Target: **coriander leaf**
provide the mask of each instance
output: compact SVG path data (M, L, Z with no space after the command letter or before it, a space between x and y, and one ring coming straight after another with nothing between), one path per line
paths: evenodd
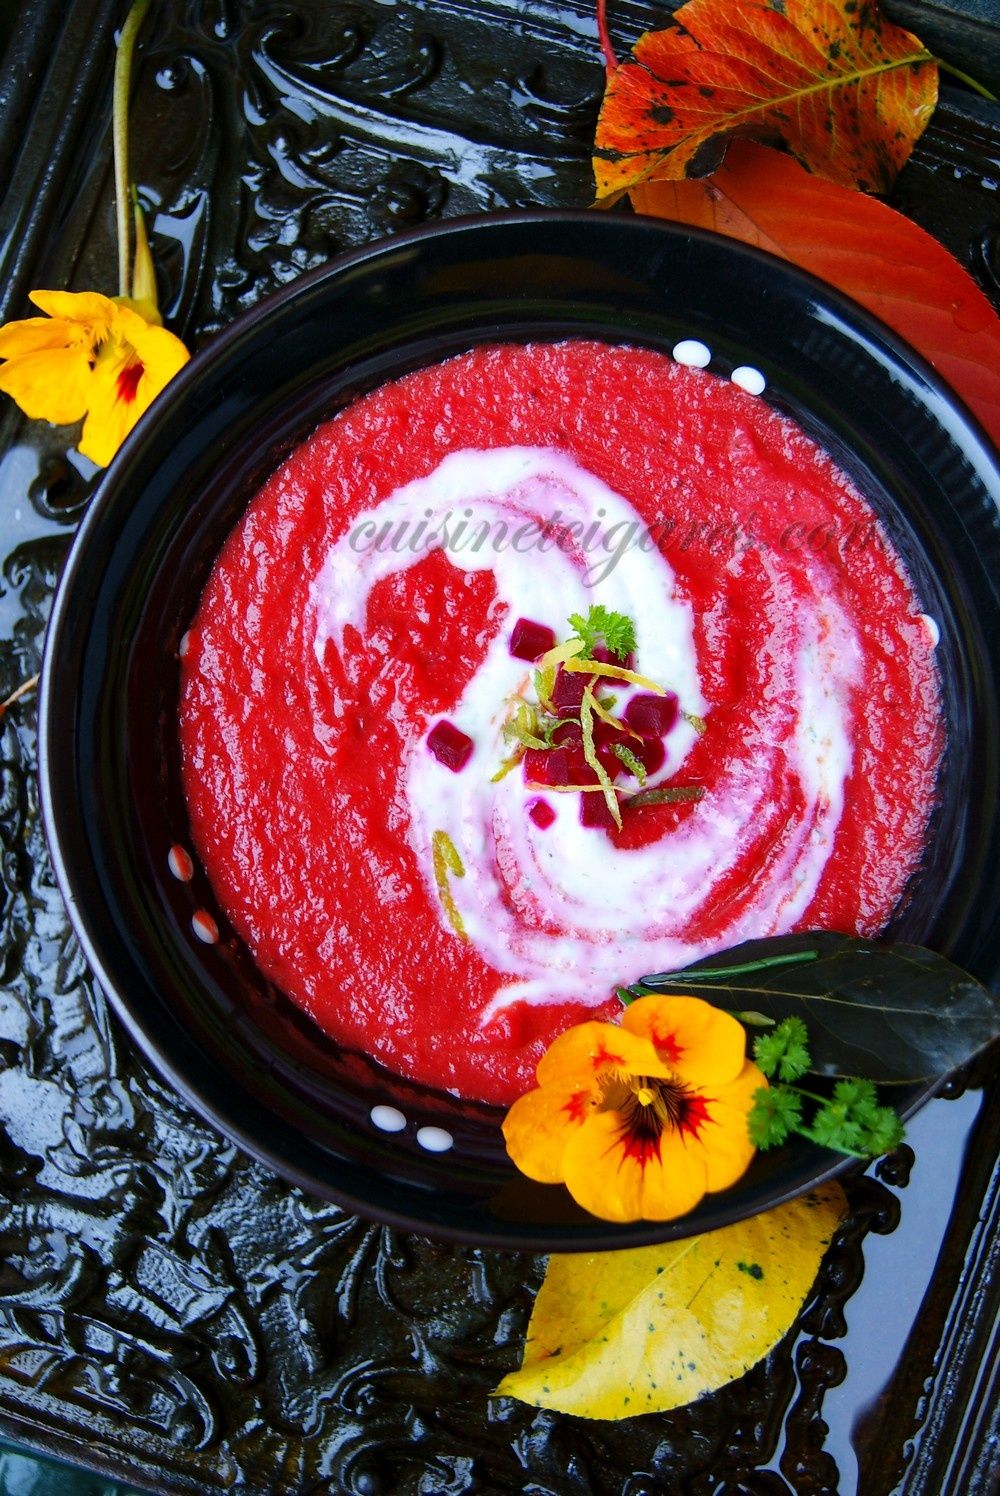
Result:
M759 1088L754 1094L751 1108L747 1119L750 1138L756 1147L765 1149L782 1144L790 1135L798 1130L801 1124L801 1098L796 1092L780 1085L772 1088Z
M755 1039L753 1049L755 1060L765 1075L769 1077L776 1075L783 1081L793 1081L806 1074L809 1069L808 1030L803 1020L797 1017L789 1017L781 1022L770 1032Z
M901 1144L905 1136L905 1130L902 1122L894 1110L886 1106L880 1106L875 1109L875 1116L863 1133L863 1150L874 1157L892 1151Z
M819 1145L847 1153L863 1153L864 1129L845 1105L832 1100L816 1109L808 1135Z
M833 1090L833 1101L846 1109L853 1118L862 1123L867 1122L879 1109L876 1089L874 1083L867 1079L847 1078L838 1081Z
M623 661L636 647L634 622L626 615L608 610L602 605L592 605L586 618L577 613L570 616L569 622L574 630L574 636L583 642L583 654L593 659L593 652L596 646L603 643L610 653Z

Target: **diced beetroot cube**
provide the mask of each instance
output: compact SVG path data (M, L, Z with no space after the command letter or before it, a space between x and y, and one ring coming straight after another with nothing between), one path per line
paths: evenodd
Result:
M527 782L562 786L576 781L571 781L569 755L565 749L555 748L551 750L531 749L527 750L524 757L524 775Z
M596 782L597 777L587 761L581 743L580 747L574 747L567 750L568 770L570 777L567 782L571 784L588 784Z
M579 814L580 822L583 826L591 828L612 829L616 824L603 794L595 793L580 794L580 810Z
M595 777L584 757L582 746L576 747L557 747L550 750L527 749L524 758L524 777L527 782L544 784L560 787L572 784L591 783Z
M572 749L582 748L582 727L578 721L569 721L561 724L552 734L552 742L557 746Z
M623 771L623 764L614 751L614 743L627 741L624 735L599 719L594 724L594 741L596 757L611 778L614 778Z
M644 737L655 738L664 736L673 726L677 719L680 702L674 693L668 692L662 696L645 693L634 696L625 707L623 719L631 729Z
M633 657L629 653L624 659L614 653L605 645L595 645L591 652L591 657L596 661L627 669L634 669Z
M527 749L522 760L524 778L527 783L542 783L546 784L550 782L548 776L551 771L551 762L554 750Z
M463 769L473 751L473 740L448 720L441 720L434 727L427 737L427 746L433 755L446 767L456 773Z
M509 652L512 657L533 662L556 645L555 632L549 627L524 618L519 618L514 625L509 642Z
M541 829L546 829L552 825L556 818L556 814L552 806L545 799L537 798L528 803L528 814L532 821Z
M633 739L629 740L629 745L646 770L647 775L655 774L664 764L666 757L666 751L661 738L645 738L640 744Z
M583 673L570 673L561 668L557 671L552 696L552 701L558 712L567 715L577 713L582 702L589 676Z

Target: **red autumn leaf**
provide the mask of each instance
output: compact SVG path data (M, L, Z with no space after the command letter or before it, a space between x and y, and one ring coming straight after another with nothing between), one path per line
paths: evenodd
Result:
M597 128L594 156L598 200L615 196L646 180L677 180L711 170L734 134L784 143L806 167L831 181L873 192L887 192L933 112L937 97L937 65L917 37L879 17L873 0L691 0L674 13L675 26L641 36L631 55L611 73Z
M716 231L762 248L803 267L857 300L918 349L969 405L994 439L1000 443L1000 318L982 291L947 250L917 225L879 201L812 176L788 156L746 141L735 142L723 166L708 180L643 184L630 194L637 211Z

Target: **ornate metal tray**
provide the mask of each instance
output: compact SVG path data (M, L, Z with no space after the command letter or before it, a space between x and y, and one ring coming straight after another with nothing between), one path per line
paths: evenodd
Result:
M712 1398L674 1414L606 1425L545 1413L487 1395L516 1359L543 1264L534 1258L443 1246L357 1221L280 1183L201 1123L134 1055L77 953L50 870L36 809L34 707L24 700L0 724L0 1435L149 1491L287 1496L531 1492L535 1496L809 1492L957 1496L990 1490L999 1430L995 1330L1000 1264L999 1086L932 1102L912 1126L912 1147L850 1185L851 1211L798 1327L763 1364ZM298 3L161 0L144 29L134 101L135 167L157 236L169 322L195 345L265 293L342 249L435 217L538 203L578 207L590 198L589 147L602 78L591 7L582 0ZM19 316L34 286L108 286L114 279L109 127L113 32L126 7L108 0L44 1L16 17L0 79L0 315ZM36 669L53 586L94 476L57 430L24 426L6 403L0 422L0 695ZM897 189L896 204L940 236L1000 301L1000 109L949 93ZM996 30L971 18L951 55L987 74ZM621 46L663 13L635 0L614 8L614 37ZM898 7L933 45L940 10Z

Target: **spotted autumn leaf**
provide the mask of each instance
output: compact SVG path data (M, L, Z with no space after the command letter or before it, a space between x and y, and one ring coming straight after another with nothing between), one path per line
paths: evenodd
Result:
M521 1368L505 1377L495 1392L536 1406L594 1419L613 1420L680 1407L733 1381L769 1353L794 1323L812 1287L824 1253L847 1206L843 1192L835 1181L750 1220L687 1240L633 1250L551 1257L531 1318Z
M705 174L719 164L727 139L738 134L772 142L783 141L807 169L841 185L875 193L887 192L930 118L937 100L937 64L917 37L883 19L869 0L691 0L676 11L672 27L641 36L630 56L611 72L596 132L594 163L598 201L612 198L646 180L674 180Z
M779 255L818 276L860 302L918 349L969 405L994 440L1000 442L1000 319L982 291L952 255L926 231L883 203L812 176L786 155L748 141L737 141L714 176L696 181L646 183L630 193L636 211L719 232Z

